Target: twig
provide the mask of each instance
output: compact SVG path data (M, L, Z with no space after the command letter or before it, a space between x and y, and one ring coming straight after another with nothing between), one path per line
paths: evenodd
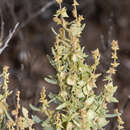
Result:
M1 29L0 42L1 42L3 38L4 34L4 28L3 15L1 10L0 9L1 21Z
M4 46L0 48L0 55L8 45L9 42L13 36L15 32L19 25L19 23L17 23L14 28L13 31L9 31L9 35L8 35L7 39L3 45Z
M18 23L18 20L16 14L14 10L14 4L10 3L12 2L7 2L7 4L9 8L10 13L14 21L14 24ZM19 30L18 33L18 35L21 41L25 41L24 38L22 30Z
M25 22L20 25L21 29L22 28L28 24L31 20L38 16L42 13L46 11L46 9L47 9L51 6L56 3L56 0L53 0L51 1L44 6L38 11L31 16L30 15L30 19L29 17Z

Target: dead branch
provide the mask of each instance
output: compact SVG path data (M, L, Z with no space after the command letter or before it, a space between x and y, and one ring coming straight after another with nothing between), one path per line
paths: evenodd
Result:
M19 23L17 23L12 31L10 29L9 34L10 35L8 35L6 40L4 44L3 43L3 47L0 48L0 54L4 51L7 46L8 48L8 44L11 39L16 31L17 27L18 29Z
M27 25L30 21L38 16L42 13L46 11L46 9L47 9L51 6L56 3L56 0L53 0L49 2L41 8L41 9L36 12L31 16L30 15L30 19L29 17L25 22L20 25L21 29L22 28Z

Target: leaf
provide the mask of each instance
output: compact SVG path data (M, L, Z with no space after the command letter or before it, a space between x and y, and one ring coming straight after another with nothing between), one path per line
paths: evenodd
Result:
M122 115L119 113L117 114L106 114L106 118L112 118Z
M3 97L4 96L0 94L0 101Z
M70 121L69 123L68 121L66 130L72 130L73 129L73 125Z
M60 94L62 97L66 97L68 95L66 91L62 90L60 93Z
M71 32L73 36L78 36L79 37L82 31L82 28L76 24L72 24L71 27Z
M63 9L62 7L61 13L62 17L69 17L66 11L66 10L65 6Z
M58 35L54 29L53 26L51 29L54 34L57 35Z
M96 116L96 115L95 111L91 110L90 108L87 113L87 115L88 119L87 117L88 121L92 121Z
M84 98L85 97L84 93L83 93L81 88L79 89L77 89L76 92L76 96L79 98Z
M6 126L7 120L5 115L3 115L3 119L0 124L0 129L3 130L4 130Z
M107 99L105 100L109 103L113 103L111 102L116 103L119 101L114 97L110 96L109 96L105 98Z
M62 103L60 102L56 99L56 95L52 93L49 93L48 97L52 100L49 100L48 103L49 104L53 102L57 104L58 104Z
M52 53L55 57L56 55L56 53L53 47L51 49L52 51Z
M77 121L73 120L74 124L78 126L80 129L80 125Z
M7 111L8 110L3 111L5 112L5 114L10 121L14 121L13 120Z
M45 77L44 80L49 83L52 84L57 85L57 80L53 78L49 78Z
M75 54L73 54L72 57L72 61L77 62L78 60L78 56Z
M55 97L56 95L50 92L48 96L50 99L56 98Z
M68 85L72 85L72 86L76 84L76 81L74 76L71 75L67 77L66 81Z
M33 105L31 104L29 104L29 105L32 110L40 112L41 110Z
M47 57L51 65L55 68L55 64L53 59L48 55L47 56Z
M54 130L54 128L52 127L46 127L43 129L48 130Z
M28 118L28 110L24 107L22 107L22 112L24 117L27 118Z
M32 119L37 123L41 123L42 121L39 117L35 115L36 116L32 115Z
M66 107L67 106L66 102L62 104L57 107L56 110L60 110Z
M66 41L62 40L59 41L63 42L64 45L70 48L72 46L70 45L69 45Z
M62 8L57 10L56 14L53 16L59 17L57 16L62 16L63 18L68 17L69 17L66 11L66 8L64 7Z
M87 24L83 24L81 28L81 31L83 31L86 25Z
M106 119L102 117L97 120L97 121L99 128L101 128L105 126L110 122L106 120Z
M94 101L95 100L95 96L90 96L92 97L87 98L85 102L85 103L87 106L91 105Z

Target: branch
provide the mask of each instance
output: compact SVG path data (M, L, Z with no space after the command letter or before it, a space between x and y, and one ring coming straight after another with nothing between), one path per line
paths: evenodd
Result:
M17 23L14 28L13 31L9 31L9 35L8 35L7 39L3 45L4 46L0 48L0 54L3 52L6 47L8 47L8 44L11 39L16 31L17 27L18 29L19 23Z
M4 32L4 28L3 15L1 10L0 10L1 22L1 29L0 42L1 42L3 38ZM1 45L0 44L0 46L1 46Z
M56 0L53 0L51 1L44 6L38 11L31 16L30 15L30 19L29 17L25 22L20 25L21 29L22 28L27 25L30 21L33 21L31 20L38 16L42 13L46 11L46 9L47 9L51 6L56 3Z

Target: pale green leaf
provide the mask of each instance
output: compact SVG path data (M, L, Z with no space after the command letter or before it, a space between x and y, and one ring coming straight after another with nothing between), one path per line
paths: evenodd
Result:
M49 78L45 77L44 80L49 83L52 84L57 85L57 80L52 78Z
M45 127L44 130L56 130L52 127Z
M114 97L110 96L109 96L107 97L106 98L106 99L108 103L113 103L111 102L116 103L119 101Z
M51 65L55 68L55 64L53 59L48 55L47 56L47 57Z
M108 118L112 118L122 115L119 113L117 114L106 114L106 116L104 117Z
M38 116L34 115L32 115L33 122L34 121L37 123L41 123L42 121Z
M87 24L83 24L81 28L81 31L83 31L86 25Z
M67 105L66 101L65 103L62 104L57 107L56 110L60 110L66 107Z
M0 94L0 101L3 97L4 96Z
M63 9L62 7L61 13L62 17L69 17L67 13L67 11L65 7Z
M110 122L106 120L106 119L102 117L97 120L97 121L99 128L101 128L105 126Z
M80 124L75 120L73 120L74 124L78 127L80 128Z
M29 104L29 105L32 110L40 112L41 110L33 105L31 104Z
M87 113L87 119L88 121L92 121L96 116L96 115L95 111L94 111L90 109L89 109Z
M55 57L56 53L53 47L51 49L52 51L52 53Z
M86 99L85 104L89 106L90 105L94 102L95 98L95 96L91 96L93 97L88 97L90 98Z
M56 31L55 31L53 27L51 29L54 34L57 35L58 35Z
M22 112L24 117L27 118L28 118L28 110L24 107L22 107Z

